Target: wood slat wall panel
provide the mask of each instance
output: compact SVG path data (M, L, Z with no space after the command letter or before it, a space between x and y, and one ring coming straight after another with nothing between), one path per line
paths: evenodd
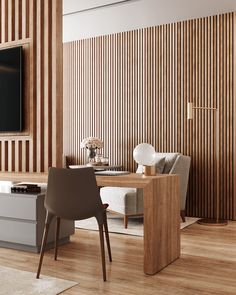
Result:
M87 136L95 136L104 140L104 149L100 152L109 157L111 164L122 164L124 169L134 171L136 167L132 157L133 148L139 143L148 142L154 145L158 152L179 152L192 156L187 207L187 215L203 217L214 217L217 183L219 183L219 191L222 202L222 216L231 219L236 218L235 174L235 150L236 146L235 117L235 82L236 58L235 13L230 13L222 15L209 17L94 38L64 44L64 119L64 151L69 157L72 164L85 163L86 159L86 152L80 149L80 141ZM187 120L187 101L193 102L194 106L216 107L218 111L196 110L192 121ZM219 113L219 131L217 127L217 117ZM220 171L217 175L217 165Z
M29 171L46 172L50 166L61 166L62 162L62 122L63 118L62 109L62 2L55 0L38 0L34 1L26 0L0 0L0 49L8 48L13 46L22 45L23 49L24 72L23 75L24 128L23 132L13 133L0 133L1 152L0 171Z

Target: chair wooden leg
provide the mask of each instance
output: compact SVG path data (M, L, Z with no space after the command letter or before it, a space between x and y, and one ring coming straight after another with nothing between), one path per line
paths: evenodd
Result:
M101 252L102 264L103 276L103 280L106 281L106 273L105 258L104 242L103 226L104 225L99 225L99 232L100 240Z
M108 229L107 220L107 215L105 210L104 217L104 224L105 234L107 246L109 258L109 261L112 262L112 258L111 251L110 242Z
M45 225L43 237L42 243L41 247L40 256L38 267L36 278L39 279L40 274L43 260L45 249L46 244L47 240L48 233L49 229L49 225L47 222Z
M183 222L185 222L186 221L185 216L185 210L181 210L180 212L180 216L181 216Z
M57 217L56 222L56 227L55 242L54 256L54 260L57 260L58 248L58 244L60 229L60 219L61 218Z
M128 224L128 215L125 215L124 218L124 226L127 230Z

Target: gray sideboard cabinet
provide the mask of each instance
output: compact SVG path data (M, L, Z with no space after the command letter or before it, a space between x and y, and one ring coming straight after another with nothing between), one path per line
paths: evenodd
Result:
M0 193L0 247L4 247L35 252L39 252L40 250L44 227L46 212L44 205L45 194L38 194ZM64 244L70 241L70 235L74 235L74 221L62 220L61 225L59 241L59 244ZM47 249L54 248L55 224L55 220L51 225L48 238Z

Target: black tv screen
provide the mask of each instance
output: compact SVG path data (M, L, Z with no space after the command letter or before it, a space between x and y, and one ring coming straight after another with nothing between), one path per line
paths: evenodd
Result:
M14 47L0 50L0 132L22 131L22 47Z

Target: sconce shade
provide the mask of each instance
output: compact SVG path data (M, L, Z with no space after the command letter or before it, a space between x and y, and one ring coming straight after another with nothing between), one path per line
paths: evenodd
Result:
M192 102L188 102L187 109L187 118L188 120L192 120L193 118L193 103Z
M141 165L148 166L150 166L155 165L156 157L156 155L155 148L151 145L147 143L142 143L138 145L137 145L134 150L133 153L133 157L136 162Z

